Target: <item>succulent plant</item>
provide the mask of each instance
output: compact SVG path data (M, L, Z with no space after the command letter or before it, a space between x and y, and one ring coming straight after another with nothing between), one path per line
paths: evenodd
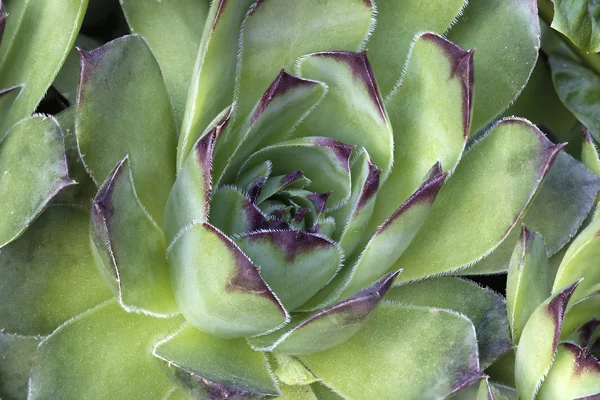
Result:
M517 398L534 398L541 383L539 399L600 393L596 360L586 348L593 343L599 278L593 267L599 218L590 221L566 251L562 250L588 218L600 189L598 153L588 134L582 164L553 143L533 124L519 117L499 117L525 86L537 59L540 37L536 2L519 0L435 1L424 3L388 0L311 0L165 1L120 0L131 33L80 53L80 70L74 80L73 45L93 46L95 39L77 37L88 3L80 0L13 0L0 7L0 88L0 166L0 394L8 398L51 399L247 399L278 397L286 399L360 399ZM508 308L504 297L463 277L508 271ZM51 85L72 105L55 116L32 114ZM493 381L500 362L516 350L516 389ZM553 270L544 264L548 256L562 260L552 287ZM561 328L565 339L576 330L593 332L559 345Z

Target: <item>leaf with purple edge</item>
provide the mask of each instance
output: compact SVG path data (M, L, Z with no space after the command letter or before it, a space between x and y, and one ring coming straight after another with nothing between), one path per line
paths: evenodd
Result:
M538 398L546 400L581 399L587 399L591 400L600 396L600 362L586 349L571 343L561 343L558 347L552 366L538 393Z
M234 123L233 128L240 126L244 118L249 114L263 92L281 68L291 70L298 57L308 54L322 51L339 50L357 51L368 34L373 24L373 6L371 0L332 0L325 2L319 0L289 1L283 2L275 0L261 0L255 2L245 18L240 36L240 52L238 60L239 65L236 82L236 92L237 108L235 114L239 117Z
M224 338L235 338L256 335L279 328L288 321L289 315L276 296L261 277L259 269L235 243L212 225L205 223L194 224L176 237L167 250L167 255L171 269L171 280L177 302L182 313L190 324L203 331Z
M560 338L564 338L564 342L574 343L581 347L589 348L593 347L593 346L600 337L600 319L593 318L576 329L567 335L562 334ZM563 322L563 328L565 325Z
M256 200L258 204L284 189L290 188L291 189L302 189L307 186L311 182L303 175L302 171L294 171L284 175L276 176L266 179L263 187L261 188L260 193Z
M289 325L268 335L249 339L249 343L255 351L268 351L284 355L304 355L328 350L343 343L360 331L368 320L369 315L379 304L390 288L399 272L389 274L351 297L308 316L301 314L295 315Z
M463 157L462 161L440 191L425 223L415 238L393 267L400 266L404 269L399 281L408 281L431 275L458 271L477 261L491 252L507 237L536 194L562 146L553 144L535 127L526 121L518 119L506 119L494 126L487 136L475 144Z
M210 203L210 197L212 189L212 179L211 174L213 159L213 151L216 142L229 121L231 114L231 106L221 113L211 125L208 130L196 143L178 173L175 183L171 189L164 212L163 221L166 240L169 244L181 229L193 222L207 222L209 217Z
M472 104L473 70L473 51L466 51L443 38L431 33L425 33L418 37L411 51L406 71L402 79L402 84L384 101L394 130L394 163L389 178L379 192L371 227L373 231L389 217L423 182L431 166L439 162L444 171L452 171L460 159L468 136Z
M169 266L164 256L166 245L163 232L151 219L138 198L129 159L125 157L113 170L99 189L93 201L91 215L92 224L91 235L93 245L92 249L97 265L107 284L118 297L120 305L128 312L139 312L161 316L177 313L178 309L173 296L169 274Z
M14 125L0 142L0 211L0 249L20 236L44 210L48 204L62 189L76 183L69 177L65 151L63 134L54 117L34 116L25 119Z
M517 349L515 367L515 377L517 390L522 400L533 400L552 365L559 341L563 318L571 296L579 283L578 281L558 292L544 302L534 311L524 327Z
M600 290L578 301L570 303L562 325L561 339L564 340L574 331L590 321L596 320L600 320Z
M241 191L247 195L251 189L257 185L257 182L263 182L263 186L271 176L272 164L270 160L266 160L266 161L246 171L239 176L236 180L236 185ZM262 194L262 187L261 192Z
M252 351L244 339L223 339L200 331L188 324L184 324L180 330L157 343L153 350L153 354L159 361L162 369L181 389L190 394L193 398L213 398L258 399L274 397L279 395L279 391L268 368L266 359L264 354Z
M0 364L0 396L5 399L27 399L27 388L32 360L35 356L40 339L36 337L21 336L0 332L0 359L3 361Z
M477 48L477 54L474 61L477 79L474 91L474 105L472 122L470 132L474 133L484 127L511 104L525 86L536 63L540 46L540 27L536 0L480 0L469 3L464 13L447 34L448 39L464 48Z
M264 280L278 297L285 308L292 311L306 302L332 279L343 263L343 253L334 242L327 238L314 234L292 230L277 230L275 231L262 231L246 233L234 238L235 242L246 255L259 267Z
M552 278L549 274L548 262L546 256L546 247L543 237L537 233L529 230L523 224L521 232L521 236L514 249L509 268L506 287L506 292L508 319L513 342L517 345L523 329L528 320L537 307L545 301L551 294Z
M358 53L337 51L311 54L300 58L296 66L297 73L302 77L323 82L328 86L327 95L315 110L301 123L293 134L293 137L313 136L326 136L347 144L364 147L372 158L373 162L382 172L381 183L385 181L393 164L394 139L391 125L383 104L369 61L365 52Z
M81 70L76 112L76 133L81 156L88 172L98 187L105 180L115 165L127 155L131 162L131 168L140 200L155 221L160 223L169 193L175 179L175 160L176 130L170 98L157 62L144 39L136 35L129 35L114 40L91 52L81 52Z
M6 19L6 23L0 49L0 89L23 84L23 89L7 114L0 121L0 138L15 123L32 114L50 86L73 45L86 12L88 0L29 0L27 1L11 1L6 3L6 11L9 15ZM48 32L52 32L52 40L48 40Z
M141 0L121 0L120 5L132 33L137 33L145 37L158 61L173 102L176 125L180 125L182 120L189 86L197 54L209 9L208 2L201 1L179 0L166 2Z
M220 111L232 103L234 96L234 88L238 51L238 45L241 25L248 9L255 0L214 0L211 5L206 20L203 34L197 54L194 68L191 75L191 81L187 83L189 87L177 149L177 171L181 168L188 154L201 134Z
M409 306L385 302L370 315L369 322L355 335L342 345L326 351L301 356L300 360L326 385L347 398L378 398L382 399L403 398L444 398L480 380L482 376L479 368L476 336L472 323L461 314L440 309ZM367 375L369 379L347 379Z

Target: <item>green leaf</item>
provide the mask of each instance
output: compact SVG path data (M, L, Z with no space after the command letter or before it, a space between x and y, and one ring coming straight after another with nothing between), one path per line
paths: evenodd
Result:
M467 4L466 0L436 0L424 2L415 2L408 0L377 0L377 24L366 46L377 78L377 82L384 97L390 93L400 79L411 44L415 35L419 32L430 31L442 34L448 29L462 12Z
M257 351L269 351L284 355L302 355L320 352L333 348L348 340L363 328L370 313L376 308L390 288L399 272L391 273L349 298L308 316L301 314L295 315L290 323L280 331L276 331L268 335L249 339L250 346Z
M210 122L216 117L219 112L227 107L232 103L234 95L234 86L241 24L250 6L255 0L216 0L212 2L204 27L204 31L189 84L189 90L177 150L177 171L181 168L188 154L197 140Z
M343 254L336 244L329 239L318 235L294 230L278 230L276 231L262 231L246 233L236 238L235 242L246 255L260 268L261 276L278 297L285 308L291 311L299 307L307 301L332 279L343 263Z
M314 107L323 97L326 87L323 83L302 79L288 74L282 69L280 73L260 99L251 112L236 130L228 130L224 132L222 138L216 143L213 173L216 183L231 183L238 173L239 167L256 151L266 146L278 143L285 138Z
M475 328L478 342L480 364L482 369L486 368L513 347L508 328L508 323L506 313L506 302L503 297L488 289L481 287L473 282L453 277L441 277L428 279L401 286L394 286L387 295L386 300L406 305L423 306L447 309L463 314L471 320Z
M600 5L594 0L552 0L554 4L554 17L552 21L551 27L562 33L580 48L584 50L588 53L595 53L600 52Z
M163 220L166 240L169 244L179 231L194 221L208 222L210 195L212 188L211 169L212 169L214 145L222 131L226 126L231 115L231 107L220 114L219 118L210 126L208 131L196 142L192 152L188 156L177 176L175 183L171 189L165 210Z
M591 319L572 332L568 335L560 335L566 339L564 341L576 344L587 349L591 349L594 345L600 336L600 319Z
M136 33L145 37L160 66L172 99L176 124L180 124L182 120L195 61L209 9L208 2L189 0L180 0L164 2L160 1L134 0L124 0L120 3L132 33Z
M11 129L0 143L0 218L2 222L0 226L0 248L19 237L27 228L42 212L53 197L64 188L76 183L68 175L63 136L62 132L55 119L51 117L36 116L23 119Z
M8 14L5 9L4 6L3 2L0 0L0 43L1 43L5 27L6 19L7 18Z
M552 364L557 348L564 314L571 295L579 282L565 288L553 296L549 298L534 311L524 327L516 352L515 375L517 390L522 400L530 400L534 399Z
M307 385L303 386L290 386L283 384L281 386L281 396L277 399L284 400L317 400L319 399L315 394L311 387Z
M309 371L306 368L301 362L294 357L290 356L275 354L273 357L277 366L274 372L279 381L291 386L300 386L309 385L315 382L318 382L317 378Z
M40 339L35 337L19 336L6 333L0 333L0 396L5 399L27 399L27 388L32 360L35 356Z
M479 380L481 376L477 359L477 343L473 326L467 318L457 313L434 308L416 307L385 303L373 312L368 323L355 335L343 345L329 350L300 357L301 361L328 386L345 397L366 399L371 398L443 398ZM370 379L356 379L366 376Z
M600 178L600 154L588 130L584 130L584 139L582 151L581 156L582 163L596 175Z
M22 0L7 2L6 7L8 14L0 51L0 89L23 84L23 88L8 114L0 121L0 138L16 122L32 114L50 86L73 45L83 19L87 6L88 0ZM48 32L52 32L52 40L48 40Z
M19 85L0 90L0 118L4 119L8 113L12 105L15 100L19 95L24 85ZM0 141L4 136L5 132L0 131Z
M126 157L114 169L100 188L92 203L92 238L97 265L107 284L117 295L121 306L128 312L140 312L153 315L163 316L178 312L173 295L169 273L169 266L165 258L166 242L162 231L150 218L137 197L129 161Z
M332 209L347 201L350 195L350 168L349 161L353 147L327 137L304 137L285 141L258 150L247 159L241 169L240 174L268 160L272 162L272 174L279 175L299 170L312 182L306 188L316 193L325 193L333 191L327 201L327 206Z
M598 267L598 261L600 258L600 218L596 218L591 224L581 231L570 245L560 265L553 284L552 289L553 293L561 288L581 279L584 278L573 295L573 301L577 301L589 295L594 291L600 289L600 270Z
M211 224L200 223L192 226L176 237L167 250L167 255L171 268L171 278L176 300L182 313L188 322L202 331L226 338L232 338L256 335L278 328L288 320L288 314L261 276L258 267L226 236Z
M475 133L485 126L511 104L525 86L536 63L540 46L540 28L536 0L481 0L474 2L470 2L464 13L448 34L448 39L464 48L477 48L477 53L474 62L477 73L477 82L474 93L474 106L471 132Z
M169 377L194 398L223 398L250 399L277 396L279 391L267 366L265 355L252 350L243 339L227 340L204 333L186 323L177 333L168 337L157 344L152 354L160 360L161 367Z
M317 400L345 400L345 398L334 392L329 388L324 385L320 382L315 382L311 387L316 396Z
M183 323L181 318L160 319L134 313L127 313L118 304L116 300L111 300L85 312L67 322L42 341L38 349L38 354L33 363L29 388L29 399L59 399L63 400L76 399L137 399L164 398L172 389L172 384L158 367L151 353L153 344L175 330Z
M327 52L308 55L301 58L296 66L297 73L302 77L323 82L328 86L327 95L319 105L298 127L292 136L296 137L322 135L330 137L346 144L362 146L366 149L373 161L382 172L382 182L387 178L393 163L394 140L391 126L368 59L365 52L360 53L346 52Z
M542 236L536 232L530 231L523 225L520 239L515 246L509 266L506 288L506 292L508 319L514 344L518 344L521 334L526 323L536 308L550 296L552 283L549 272L545 242Z
M66 59L54 80L52 86L67 100L69 104L76 104L80 71L80 55L79 50L89 51L98 47L103 43L88 36L81 34L76 37L75 46L71 48ZM91 14L90 10L87 15Z
M563 323L561 335L561 339L565 339L577 329L581 327L589 321L600 320L600 290L576 302L571 302L568 311L565 316Z
M51 206L21 237L0 251L0 304L0 330L28 336L47 335L66 320L96 305L112 296L94 265L89 245L88 233L89 229L89 215L83 210L68 206Z
M306 54L334 50L342 50L357 51L372 27L373 7L371 1L359 0L335 0L324 2L320 0L310 0L291 2L283 2L275 0L256 1L245 18L240 36L240 47L239 66L236 83L236 92L237 108L235 114L242 118L247 116L280 68L291 70L297 58ZM237 128L243 120L239 119L232 127Z
M600 99L600 77L594 72L588 69L577 62L561 56L555 55L549 55L549 61L552 71L553 82L559 97L566 107L587 127L594 138L600 142L600 122L599 124L600 113L598 106Z
M546 400L579 399L587 398L592 399L600 394L600 364L596 358L588 352L588 350L571 343L563 343L558 346L555 358L549 373L541 387L537 397Z
M481 380L479 384L474 384L451 397L452 400L520 400L515 389L510 387L491 382L487 378Z
M389 113L394 132L394 166L386 183L379 191L371 227L375 228L385 221L423 182L431 166L439 162L444 171L450 171L454 169L462 154L468 134L472 104L473 68L473 52L467 52L443 38L432 33L425 33L418 38L413 46L401 86L387 99L385 105Z
M176 131L170 99L158 65L146 42L140 36L128 35L117 39L91 52L82 52L82 65L76 113L76 130L79 148L85 165L90 175L98 186L107 178L114 166L129 155L133 177L140 200L155 221L161 221L168 194L175 179L175 159Z
M535 195L562 146L553 145L541 132L527 121L516 119L506 119L496 125L485 138L476 143L464 156L462 161L440 191L427 220L415 238L394 266L400 266L404 269L399 281L407 281L436 274L456 271L473 263L490 253L506 238ZM481 224L482 219L486 221L485 225Z

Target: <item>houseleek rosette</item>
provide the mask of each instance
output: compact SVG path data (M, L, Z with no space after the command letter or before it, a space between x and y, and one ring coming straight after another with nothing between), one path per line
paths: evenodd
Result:
M123 9L134 34L118 38L92 51L82 51L76 104L54 118L22 115L20 96L47 86L0 80L7 89L0 93L0 110L17 121L0 142L0 194L10 202L0 204L0 214L7 222L0 227L0 319L2 355L11 361L4 390L11 395L26 391L29 398L266 398L445 398L472 387L493 393L507 389L488 382L483 371L514 347L514 323L509 324L503 297L468 280L452 276L506 272L523 223L545 236L544 258L559 252L583 222L597 197L600 180L527 121L512 117L491 122L520 92L536 60L540 38L534 1L483 1L464 8L464 1L433 2L439 19L431 20L425 10L399 7L394 1L378 1L377 27L372 1L214 1L208 11L195 66L189 69L173 67L170 25L189 10L185 6L145 4L124 0ZM15 37L27 27L27 17L12 25L7 18L8 55ZM466 16L444 37L432 32L415 34L422 30L444 32L463 10ZM73 42L69 35L56 62L59 66ZM155 10L163 12L163 25L150 24ZM14 16L37 11L32 0ZM12 64L1 65L21 79L24 73ZM21 149L25 143L39 144L24 158ZM448 39L482 52L480 59ZM59 2L50 1L47 9L60 14ZM524 397L531 389L518 381L517 388ZM79 173L81 192L70 191ZM398 31L400 18L411 29ZM144 34L151 26L164 34ZM189 93L181 99L182 80ZM89 187L95 194L86 204Z

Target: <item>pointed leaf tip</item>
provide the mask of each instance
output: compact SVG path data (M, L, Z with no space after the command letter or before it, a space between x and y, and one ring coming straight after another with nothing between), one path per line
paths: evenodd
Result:
M354 217L362 209L377 192L379 188L381 174L381 170L373 163L369 156L368 163L368 169L367 176L363 185L362 191L359 198L354 211Z
M355 146L345 144L334 139L329 138L325 137L320 137L315 140L315 145L320 146L331 148L335 154L337 159L342 165L346 172L350 172L350 158L353 150Z
M577 287L581 281L580 279L569 286L565 288L556 295L549 303L547 308L549 315L553 318L555 326L556 326L553 344L553 348L556 349L560 338L560 334L562 323L563 318L566 310L567 305L572 295Z

